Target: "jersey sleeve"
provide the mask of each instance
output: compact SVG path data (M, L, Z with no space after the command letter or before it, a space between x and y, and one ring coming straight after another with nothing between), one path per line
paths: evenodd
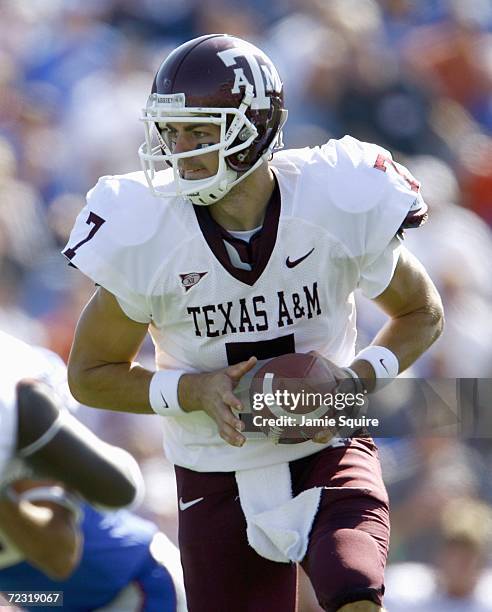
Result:
M117 295L115 295L118 304L123 311L127 317L139 323L150 323L152 318L150 314L147 314L146 303L139 303L137 304L135 300L129 301Z
M377 145L361 142L351 137L346 136L329 149L326 154L336 157L334 177L328 190L337 212L337 219L348 248L357 261L360 273L358 286L368 298L375 298L385 290L393 276L402 247L403 231L423 224L427 219L427 207L420 194L420 184L405 167L394 161L390 153Z
M121 187L116 177L102 177L93 189L87 195L87 203L78 216L63 254L72 264L96 283L115 295L122 309L129 318L141 323L149 323L152 318L148 294L150 281L149 262L145 260L145 244L152 231L145 223L144 214L135 210L136 204L122 205L122 200L119 192ZM138 197L133 198L138 202Z
M389 284L394 274L398 261L402 246L399 238L396 235L390 242L387 247L372 260L368 258L364 258L361 263L360 270L360 276L358 286L366 297L373 299L382 293Z

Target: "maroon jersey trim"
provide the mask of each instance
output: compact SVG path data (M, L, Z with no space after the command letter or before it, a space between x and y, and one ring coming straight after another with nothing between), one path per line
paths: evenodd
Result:
M216 258L229 274L239 281L251 286L255 284L268 264L276 243L281 207L281 197L277 180L275 177L275 187L268 203L263 227L252 237L249 243L234 237L214 220L206 206L194 206L196 217L203 235L209 247ZM251 265L251 270L238 269L232 265L223 240L227 241L238 251L240 260Z
M419 227L428 221L428 206L422 200L422 205L419 209L414 211L410 210L402 224L400 229L407 229Z

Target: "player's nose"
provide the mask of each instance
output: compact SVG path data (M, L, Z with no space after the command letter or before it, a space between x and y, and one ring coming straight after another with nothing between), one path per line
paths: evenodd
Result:
M192 140L186 132L178 132L176 136L173 153L180 153L187 152L194 149L194 145L192 142Z

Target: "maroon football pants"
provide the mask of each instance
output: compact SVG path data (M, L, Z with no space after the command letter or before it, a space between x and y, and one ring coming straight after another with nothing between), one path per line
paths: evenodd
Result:
M384 571L389 541L389 519L387 494L382 480L376 445L369 439L353 439L347 447L325 449L311 456L290 463L294 495L314 486L325 487L311 533L307 553L302 564L312 583L321 607L331 612L350 602L370 599L381 606L384 589ZM177 466L176 471L180 507L179 540L189 612L296 612L296 564L272 562L258 555L247 543L246 523L239 501L234 472L199 473Z

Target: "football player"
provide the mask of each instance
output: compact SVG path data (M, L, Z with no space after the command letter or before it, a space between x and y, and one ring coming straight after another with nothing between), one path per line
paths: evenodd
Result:
M0 386L0 561L0 591L63 591L63 606L69 609L95 609L104 605L106 610L185 611L185 603L178 564L174 563L173 578L162 563L170 563L177 550L155 526L125 510L100 512L138 503L143 494L141 473L135 461L126 451L103 442L67 412L67 406L75 404L68 391L65 365L57 355L40 347L33 348L0 330L0 347L6 356ZM97 505L97 509L82 501L74 492L80 493ZM31 609L28 601L19 601L24 609ZM60 478L63 482L52 480L39 474Z
M99 286L80 318L69 361L69 381L74 395L83 403L107 409L162 415L165 429L164 444L167 457L176 465L180 513L179 542L190 611L266 610L287 612L296 609L296 559L301 561L323 610L350 612L381 611L389 533L388 503L375 444L368 438L339 439L324 431L299 444L274 444L270 438L248 438L237 412L244 408L235 389L257 361L289 353L317 351L340 376L353 378L355 388L378 389L413 363L439 336L443 322L441 299L424 269L400 243L403 230L423 224L427 212L416 180L383 149L347 136L316 147L275 153L282 145L282 128L286 120L281 79L269 58L255 46L232 36L220 34L201 36L176 48L159 67L143 116L146 139L140 150L143 171L120 176L104 176L90 192L63 254ZM287 556L283 562L258 553L248 539L243 496L239 493L238 480L251 471L265 490L264 471L287 464L294 501L318 487L322 492L303 557ZM353 292L359 288L382 308L389 318L370 346L355 356L356 324ZM141 367L134 359L148 330L155 344L157 373Z
M32 347L0 330L0 348L4 357L0 382L0 492L4 498L16 498L15 491L11 490L10 482L34 473L61 481L92 503L107 509L124 507L134 504L142 494L142 479L139 468L132 456L124 450L105 443L74 418L67 408L76 404L68 391L65 364L57 355L41 347Z
M8 600L8 593L29 591L50 593L62 591L63 595L63 610L98 610L106 612L186 612L186 606L178 550L154 524L126 510L121 510L102 513L86 503L81 503L55 481L20 479L10 485L17 493L17 500L0 498L0 590ZM24 610L36 609L27 601L20 601Z

